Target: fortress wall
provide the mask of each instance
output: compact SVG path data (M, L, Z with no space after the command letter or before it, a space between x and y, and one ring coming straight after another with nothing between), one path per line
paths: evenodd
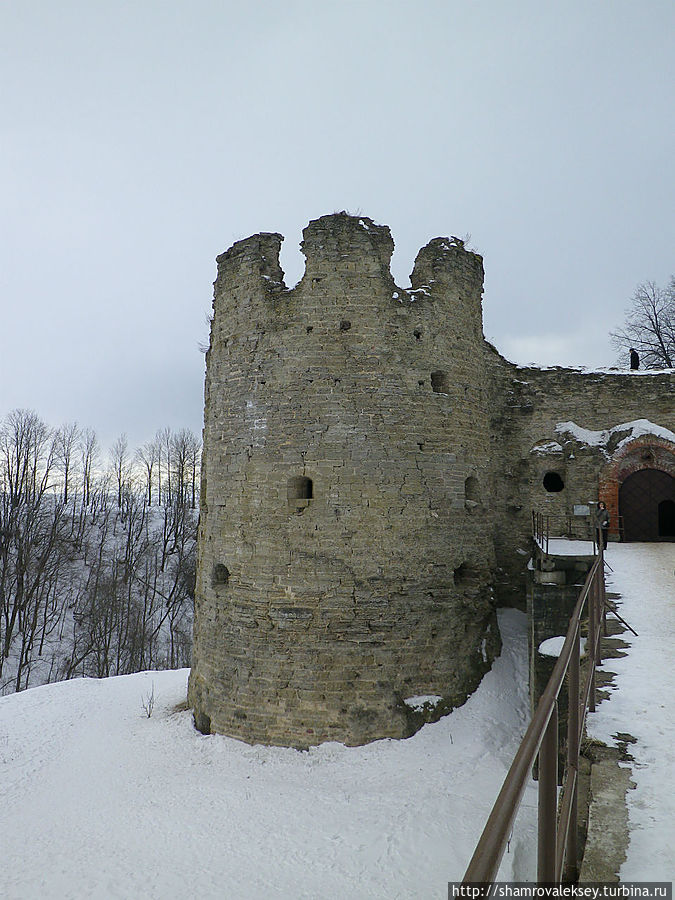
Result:
M567 517L575 505L596 499L610 462L606 451L555 433L556 424L569 421L594 432L641 418L675 431L674 374L612 374L518 367L505 360L482 336L482 259L456 239L436 238L419 252L407 291L394 285L389 266L393 245L388 227L342 213L312 221L304 232L305 275L295 288L287 290L279 263L280 234L260 234L239 242L219 257L205 392L204 449L193 656L189 695L197 726L252 741L302 747L331 739L356 744L387 736L404 737L423 723L402 701L416 695L442 697L434 716L463 701L489 667L499 644L494 611L495 602L525 604L525 569L531 554L531 510ZM547 471L559 474L565 489L551 494L542 484Z
M570 369L541 369L515 366L502 358L488 345L486 349L489 383L492 444L493 527L498 567L497 583L500 599L519 601L523 597L524 572L529 556L521 551L530 547L532 509L557 517L572 515L574 505L597 500L600 474L609 461L602 448L592 447L555 432L556 424L570 421L587 430L599 431L641 418L675 431L675 373L586 373ZM550 471L559 473L566 487L559 493L549 493L543 486L544 475ZM561 450L555 453L549 445L555 441L561 445Z
M218 259L211 343L207 361L203 479L191 696L197 726L254 741L302 746L333 738L353 745L384 736L405 736L415 727L403 699L424 693L444 697L444 709L463 701L489 666L499 643L490 586L494 559L485 504L489 469L489 440L481 316L482 259L455 242L437 238L419 252L408 292L395 286L388 267L394 244L388 229L367 219L340 214L313 221L304 232L305 275L293 290L286 290L278 261L280 235L258 235L238 243Z

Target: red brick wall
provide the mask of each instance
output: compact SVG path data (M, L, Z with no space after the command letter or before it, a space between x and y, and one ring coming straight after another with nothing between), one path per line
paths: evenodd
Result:
M599 478L599 500L605 502L611 518L609 534L619 538L619 487L628 476L640 470L653 469L664 471L675 478L675 455L672 444L665 440L652 435L642 435L619 450L601 472Z

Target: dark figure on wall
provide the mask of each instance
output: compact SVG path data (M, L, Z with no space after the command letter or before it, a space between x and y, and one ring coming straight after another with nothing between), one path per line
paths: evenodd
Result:
M596 523L600 533L600 541L602 549L605 550L607 546L609 523L610 525L610 517L606 505L603 501L599 501L596 517Z
M630 366L631 370L635 370L639 369L640 360L639 355L634 348L630 348Z

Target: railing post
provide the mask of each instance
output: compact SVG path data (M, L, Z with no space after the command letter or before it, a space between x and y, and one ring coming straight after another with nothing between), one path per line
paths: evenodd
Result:
M604 559L604 547L600 554L600 566L598 572L598 578L600 598L600 615L602 619L603 627L603 635L607 637L607 614L606 593Z
M537 879L539 883L555 883L556 855L557 782L558 758L558 723L557 702L555 700L539 751L538 826L538 846Z
M588 597L588 637L587 652L588 664L590 667L590 691L588 707L589 711L595 712L595 705L596 683L595 673L596 663L595 653L596 639L596 619L597 597L597 570L591 584Z
M565 860L563 881L570 883L576 882L578 878L577 860L578 856L578 786L579 764L579 748L580 736L579 732L580 712L579 706L580 674L580 638L579 627L577 623L568 670L568 692L567 765L568 779L571 772L575 774L573 794L571 802L570 821L565 854Z

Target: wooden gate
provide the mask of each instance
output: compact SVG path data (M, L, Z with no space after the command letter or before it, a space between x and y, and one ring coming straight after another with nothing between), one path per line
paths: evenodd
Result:
M628 476L621 485L619 491L619 512L623 522L623 540L628 541L650 541L675 540L675 530L672 511L675 500L675 479L667 473L656 469L642 469Z

